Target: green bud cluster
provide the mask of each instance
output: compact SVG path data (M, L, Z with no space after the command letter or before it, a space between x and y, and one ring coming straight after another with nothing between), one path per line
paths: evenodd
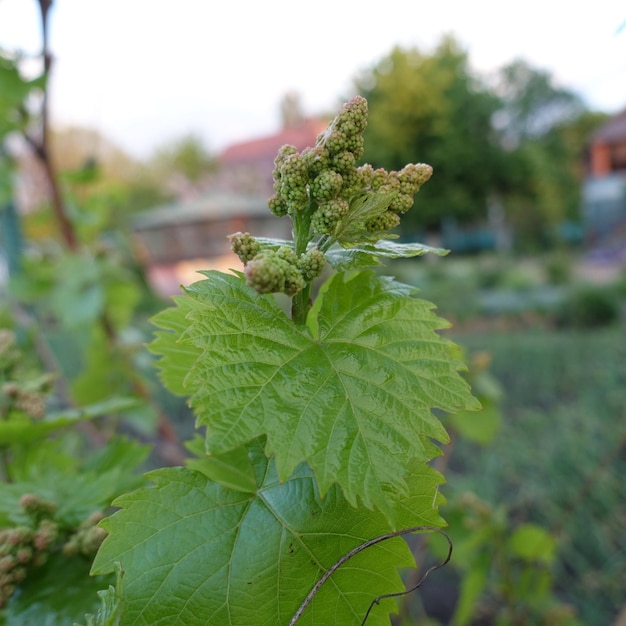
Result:
M432 175L432 168L424 164L409 164L399 172L380 169L375 170L369 165L356 167L356 163L364 152L363 134L367 124L367 100L357 95L345 105L324 133L319 135L315 147L305 149L300 155L294 146L286 145L281 148L275 161L274 178L274 196L267 202L270 208L277 216L292 215L300 211L309 211L311 230L314 235L333 235L337 226L348 213L350 204L354 198L371 192L388 193L390 197L389 206L385 215L371 220L364 225L369 232L384 232L398 225L400 216L408 211L413 204L413 197L420 187Z
M250 233L244 233L238 232L229 236L232 251L238 256L244 265L254 258L261 250L261 246L258 241L251 236Z
M278 250L265 250L260 253L246 265L244 271L247 283L259 293L284 293L289 296L293 296L304 288L306 281L298 265L298 260L292 249L285 247Z
M344 174L349 178L355 168L355 163L363 155L363 138L367 117L367 101L358 95L347 103L325 133L320 135L315 146L298 153L294 146L286 145L281 148L274 162L274 195L268 201L269 208L276 216L293 215L301 211L311 211L313 232L317 234L330 234L346 212L343 207L349 202L352 191L350 185L344 184ZM322 213L316 216L318 210Z
M303 159L306 165L311 179L313 179L329 168L329 158L328 153L321 145L317 145L312 148L306 148L302 153Z
M69 538L63 546L63 553L69 556L80 555L88 557L93 557L103 542L107 535L106 531L98 526L98 523L104 518L104 514L99 511L90 515Z
M396 227L400 222L400 218L397 214L390 210L388 210L374 218L368 219L365 225L368 231L374 233L387 231Z
M365 227L371 232L383 232L397 226L400 221L400 215L404 214L413 206L414 196L419 190L422 184L428 180L432 174L432 167L426 164L409 164L401 170L388 172L382 169L373 170L368 164L361 169L361 180L366 191L373 191L390 194L389 205L385 213L367 222Z
M57 503L47 501L34 494L24 494L19 501L20 508L30 517L34 519L48 518L53 516L57 509Z
M337 197L342 187L343 182L343 178L340 173L332 170L324 170L317 176L316 176L311 185L311 193L318 202L328 201Z
M35 419L39 419L45 416L46 404L45 397L41 392L36 389L31 389L26 386L21 385L13 381L8 381L0 387L4 402L2 404L8 405L7 408L13 408L23 412Z
M284 145L280 149L274 163L275 167L273 173L275 194L268 202L269 207L276 216L283 216L304 208L308 202L307 183L307 167L302 157L293 145Z
M0 608L4 608L15 591L27 576L29 569L43 565L47 560L59 537L59 526L54 520L46 516L51 516L56 509L56 504L45 501L33 494L26 494L20 500L20 508L33 521L33 526L21 525L0 530Z
M367 101L362 97L356 96L345 104L325 132L319 135L314 146L299 152L295 146L285 145L279 151L274 162L274 194L268 201L269 208L277 216L289 216L293 224L294 245L277 248L275 244L262 244L247 233L236 233L230 236L231 246L242 262L247 283L260 293L284 293L294 298L294 318L302 323L306 302L310 302L311 282L320 275L325 264L324 252L334 244L352 245L360 240L371 242L386 236L388 232L399 224L401 216L411 208L415 194L432 173L432 168L425 164L409 164L398 172L375 169L370 165L355 165L365 152L363 134L367 125Z
M325 261L325 256L319 249L313 248L298 256L290 246L282 246L276 249L263 249L259 243L248 233L242 233L238 232L230 236L231 248L239 257L244 264L244 272L247 284L254 288L258 293L283 293L292 296L302 290L306 284L321 274Z
M61 529L59 524L53 517L57 509L56 503L46 501L34 494L24 494L19 501L19 507L28 519L27 524L0 529L0 609L4 608L21 583L25 580L32 569L40 567L46 563L51 555L61 551L68 556L83 556L93 558L106 536L106 531L97 525L105 516L100 510L92 514L75 529Z
M51 388L52 376L44 375L34 378L25 376L24 367L27 358L23 351L19 349L15 333L8 329L0 329L0 415L4 418L10 417L11 412L15 410L25 413L33 419L40 419L45 415L46 407L46 395Z
M324 253L317 248L310 248L307 252L300 256L297 262L298 269L306 282L309 282L320 276L326 263L326 259Z
M17 348L17 340L14 332L8 329L0 329L0 370L10 370L19 359L19 351Z
M336 226L340 221L349 211L349 204L347 200L340 198L336 198L320 204L311 219L311 225L314 232L321 234L328 234L333 232Z
M311 185L312 194L318 205L311 216L311 228L314 233L320 235L332 235L337 226L348 213L350 200L359 190L358 177L355 173L355 164L363 153L363 133L367 124L367 100L357 95L343 106L340 112L325 132L318 137L315 150L323 155L322 159L328 168L318 172Z

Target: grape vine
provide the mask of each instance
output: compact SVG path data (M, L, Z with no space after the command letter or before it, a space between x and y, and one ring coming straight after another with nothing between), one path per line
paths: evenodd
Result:
M374 270L382 259L445 253L419 244L397 244L393 230L433 171L427 164L409 164L398 172L356 165L363 152L363 133L367 120L367 101L357 96L345 105L314 146L299 153L294 146L282 147L274 164L275 193L267 205L277 218L292 220L292 241L262 239L245 232L231 235L231 244L244 269L227 273L208 271L153 320L159 330L152 345L163 383L170 391L188 397L202 433L188 446L194 454L185 467L161 469L148 475L153 485L117 498L118 512L100 523L108 534L95 559L92 572L101 575L121 566L123 583L119 592L121 624L231 624L352 624L389 625L389 614L397 609L393 597L404 590L398 569L416 565L402 534L417 527L442 528L439 487L444 479L428 465L448 436L432 409L451 411L479 408L460 372L463 367L455 346L438 332L448 326L412 288ZM276 292L291 298L291 315L281 308Z

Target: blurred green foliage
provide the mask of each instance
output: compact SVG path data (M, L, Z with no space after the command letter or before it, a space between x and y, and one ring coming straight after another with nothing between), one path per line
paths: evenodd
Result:
M454 495L470 491L486 502L506 508L511 519L540 525L557 540L553 570L556 594L566 603L575 607L584 624L611 624L623 603L623 582L626 578L626 548L623 524L626 514L625 451L624 407L626 403L626 334L623 328L614 326L606 329L581 332L535 330L462 334L455 338L471 348L490 351L493 359L491 373L503 388L502 406L503 418L502 428L490 446L479 449L468 441L459 440L447 472Z
M579 276L589 274L589 268L582 265L580 256L573 252L555 251L540 255L525 257L495 254L461 258L451 256L444 265L435 261L418 264L395 262L392 267L392 273L404 281L419 288L424 296L435 301L444 316L465 327L485 327L485 322L492 327L526 327L530 326L591 328L619 324L626 306L626 292L623 287L623 278L618 274L614 279L599 285Z
M40 206L32 205L22 244L19 225L1 234L12 239L0 242L15 255L0 289L0 582L0 623L10 626L25 624L68 624L99 608L96 592L113 580L89 576L90 563L104 535L97 522L111 512L110 505L115 497L144 483L137 470L145 464L150 447L138 442L154 436L157 424L166 430L153 398L143 350L145 318L161 304L148 287L142 268L135 257L127 226L134 183L112 176L93 162L58 176L52 164L45 126L45 98L31 98L46 89L45 77L25 81L18 56L0 53L0 211L11 203L18 165L22 175L44 171L47 184L40 184ZM119 435L120 431L134 435L133 441ZM68 221L59 231L62 216ZM50 190L58 188L61 198Z
M616 323L620 319L621 309L619 294L617 288L588 284L576 285L561 305L557 315L557 322L562 326L581 328L591 328L604 326Z
M57 399L52 378L42 373L33 357L35 352L29 336L10 327L10 320L4 320L5 327L0 329L0 552L2 556L2 570L0 574L0 622L9 626L70 623L97 608L96 591L107 584L107 578L89 578L91 559L104 536L95 524L110 511L110 503L116 496L143 483L143 478L135 471L145 462L149 447L121 437L113 437L105 445L95 446L88 434L97 432L95 422L134 410L137 400L112 396L105 402L77 409L51 410Z

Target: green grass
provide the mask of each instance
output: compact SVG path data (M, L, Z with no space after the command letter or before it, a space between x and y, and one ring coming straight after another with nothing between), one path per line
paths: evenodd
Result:
M585 624L601 626L612 623L625 598L626 560L626 331L618 326L607 329L581 332L568 331L552 332L535 330L460 336L454 338L469 350L488 350L493 356L492 372L504 388L502 429L493 444L484 448L461 441L457 442L447 474L449 483L455 492L470 490L489 502L506 504L519 521L535 521L557 535L559 542L559 556L556 574L558 594L566 601L576 606Z

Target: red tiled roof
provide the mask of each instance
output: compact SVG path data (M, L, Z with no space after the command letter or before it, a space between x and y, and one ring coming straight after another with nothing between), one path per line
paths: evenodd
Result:
M258 161L274 160L279 148L287 143L293 145L300 151L307 147L314 145L317 137L327 126L327 121L319 119L307 119L295 127L288 127L273 135L231 145L222 152L219 158L220 162L225 165L235 165Z
M605 123L594 133L593 138L594 141L602 141L608 143L613 143L626 141L626 108L622 112L610 119Z

